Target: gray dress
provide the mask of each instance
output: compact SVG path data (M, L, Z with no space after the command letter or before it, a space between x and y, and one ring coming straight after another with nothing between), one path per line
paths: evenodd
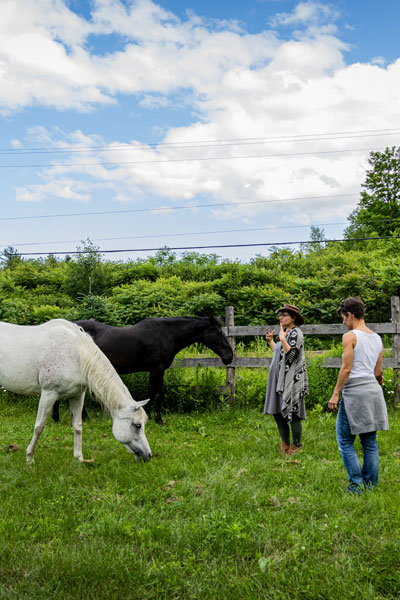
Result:
M279 341L276 345L274 351L272 360L269 371L266 392L264 411L264 414L275 414L281 412L281 397L276 391L276 387L278 379L279 359L280 361L281 342Z

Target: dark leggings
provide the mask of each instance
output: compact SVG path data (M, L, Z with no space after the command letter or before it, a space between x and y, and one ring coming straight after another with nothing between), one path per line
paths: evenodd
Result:
M291 430L294 444L299 447L301 445L302 425L301 421L299 417L293 414L292 420L289 425L284 418L281 413L277 413L273 415L275 419L279 432L282 441L288 445L290 445L290 428Z

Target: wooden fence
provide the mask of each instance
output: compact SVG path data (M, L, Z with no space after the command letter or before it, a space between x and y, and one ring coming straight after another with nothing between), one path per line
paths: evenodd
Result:
M400 401L400 297L391 297L391 323L367 323L368 327L379 334L388 334L392 336L392 357L383 359L383 368L393 368L394 376L394 404L397 405ZM237 337L252 336L265 336L266 327L279 331L280 325L250 326L234 326L234 307L226 307L224 332L228 337L231 346L235 351L235 341ZM231 364L226 367L226 391L233 401L235 393L235 376L236 368L244 367L249 368L268 368L271 363L272 357L237 357L235 355ZM305 336L314 335L318 336L331 335L343 335L348 329L342 324L337 323L333 324L304 324L301 328ZM197 357L196 358L176 359L172 366L177 367L225 367L219 357ZM325 368L341 368L341 358L325 358L322 365Z

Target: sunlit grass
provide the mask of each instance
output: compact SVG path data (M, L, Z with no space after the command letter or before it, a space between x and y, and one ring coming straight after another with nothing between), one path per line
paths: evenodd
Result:
M335 444L335 416L317 410L310 414L304 428L305 450L292 458L279 455L279 440L272 418L262 415L260 408L230 408L185 414L167 414L163 429L150 420L146 432L154 454L150 464L135 461L112 436L110 419L92 408L90 421L84 425L84 457L96 459L90 464L79 464L72 458L72 433L68 411L63 407L61 426L49 422L37 447L35 466L26 466L24 453L32 433L37 405L29 401L3 402L0 426L0 598L8 600L55 598L62 600L74 598L183 599L309 599L364 598L394 600L400 596L399 553L400 493L400 423L393 411L390 416L391 431L379 434L381 465L380 485L374 492L355 498L344 493L347 478ZM9 446L17 444L19 449L10 450Z

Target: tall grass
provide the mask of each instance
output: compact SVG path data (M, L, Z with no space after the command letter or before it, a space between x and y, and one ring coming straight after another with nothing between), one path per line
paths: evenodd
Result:
M3 396L0 426L0 599L5 600L73 599L208 600L221 597L227 600L347 599L396 600L400 597L400 502L400 424L397 414L390 412L391 431L379 434L380 454L380 483L375 491L358 498L345 494L346 478L335 441L335 417L318 409L310 412L304 428L305 450L293 457L282 457L278 451L279 442L273 419L261 414L261 407L229 408L223 405L211 411L168 415L163 428L150 421L146 432L154 454L150 464L135 461L112 436L110 419L91 408L90 421L84 425L84 456L96 459L91 464L79 464L72 458L72 432L67 410L63 406L61 426L49 422L36 450L36 465L26 466L24 452L31 436L37 404L32 400L19 400Z

